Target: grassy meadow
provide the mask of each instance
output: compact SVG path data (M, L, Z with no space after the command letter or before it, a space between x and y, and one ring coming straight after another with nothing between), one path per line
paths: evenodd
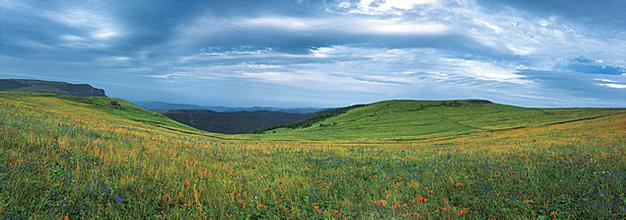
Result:
M59 218L82 219L105 218L122 219L151 218L257 218L318 219L439 218L450 219L626 219L626 109L530 109L473 101L445 102L423 102L401 101L382 102L352 109L343 114L323 120L310 127L269 131L264 134L226 135L200 131L119 100L123 109L110 108L108 98L80 98L45 94L0 92L0 216L8 218Z

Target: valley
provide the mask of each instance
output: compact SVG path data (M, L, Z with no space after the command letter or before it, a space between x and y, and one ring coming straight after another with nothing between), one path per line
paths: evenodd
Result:
M444 218L448 219L591 218L624 218L625 212L626 109L536 109L502 105L481 100L421 101L401 100L377 102L327 114L297 126L278 128L258 134L224 134L202 131L121 100L102 97L77 97L37 93L0 92L0 212L7 216L25 216L40 218L69 216L80 218L333 218ZM117 102L120 107L112 107L111 101Z

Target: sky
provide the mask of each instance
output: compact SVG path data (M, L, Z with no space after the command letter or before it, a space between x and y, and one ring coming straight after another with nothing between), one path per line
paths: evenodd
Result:
M158 101L204 105L300 107L330 107L392 99L487 99L499 103L537 107L626 107L626 0L523 0L354 0L174 1L164 0L56 1L0 0L0 78L22 78L87 83L106 90L107 95L134 101Z

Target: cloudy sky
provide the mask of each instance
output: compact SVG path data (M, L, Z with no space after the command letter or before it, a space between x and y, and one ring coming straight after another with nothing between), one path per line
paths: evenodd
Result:
M155 100L206 105L249 106L255 105L288 107L305 106L338 106L387 99L450 99L481 98L503 103L530 106L626 106L626 0L581 1L569 0L417 0L237 1L233 0L217 1L114 1L54 1L0 0L0 78L28 78L86 83L105 89L108 95L135 101Z

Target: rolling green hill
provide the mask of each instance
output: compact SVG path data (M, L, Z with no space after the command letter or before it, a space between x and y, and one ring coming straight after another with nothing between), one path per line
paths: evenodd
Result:
M528 109L476 101L386 101L330 113L292 129L283 128L263 134L227 135L200 131L153 112L143 110L122 100L103 97L73 97L48 94L0 92L0 215L13 219L137 219L271 218L292 219L372 219L405 218L446 219L624 219L626 215L626 181L626 111L622 109Z
M52 93L64 95L79 96L106 96L104 90L95 88L87 84L73 84L61 82L38 80L14 79L0 79L0 91L27 92L35 92Z
M368 139L407 140L440 136L446 136L477 132L485 132L526 127L543 126L556 123L600 117L625 112L625 109L595 109L571 108L567 109L533 108L525 108L498 104L483 100L420 101L406 100L392 100L351 107L334 114L326 114L328 117L319 117L312 120L303 122L300 127L280 128L265 133L272 137L295 137L312 140L326 140L341 139L345 140ZM339 111L330 109L331 113ZM320 115L325 115L323 111Z

